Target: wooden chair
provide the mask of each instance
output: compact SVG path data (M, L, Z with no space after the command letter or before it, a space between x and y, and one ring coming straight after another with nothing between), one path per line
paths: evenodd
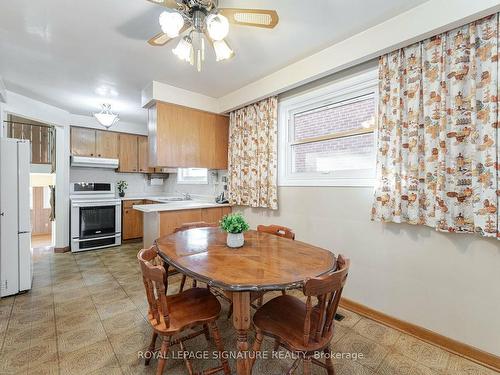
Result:
M295 241L295 234L292 229L283 226L277 225L271 225L267 226L263 225L258 225L257 231L272 234L281 237L290 239ZM265 293L260 293L257 299L258 301L258 307L262 306L263 302L263 297ZM282 295L284 295L287 293L284 291L282 291Z
M178 344L184 350L183 342L202 334L209 340L210 336L209 331L210 329L220 356L224 351L223 344L215 321L218 317L221 310L221 305L215 296L206 288L192 288L175 295L166 295L168 284L167 269L161 266L155 266L151 262L158 254L155 247L140 250L138 256L149 306L148 319L154 331L145 364L149 366L149 361L155 350L156 341L158 336L162 337L162 341L156 375L162 375L166 363L169 347ZM222 370L227 375L231 372L227 361L221 356L221 366L203 372L213 374ZM189 329L196 329L198 326L200 329L174 340L173 337ZM189 374L193 374L191 363L185 359Z
M257 231L267 233L294 240L295 238L295 234L292 229L283 226L275 225L271 225L267 226L263 225L257 225ZM252 302L252 308L258 308L262 306L263 302L263 297L266 292L252 292L250 296ZM230 305L227 318L229 319L232 315L233 307L230 300ZM284 295L287 293L283 290L282 293ZM253 304L257 300L257 305Z
M253 321L256 331L256 338L254 344L254 351L259 351L264 335L274 338L276 351L280 346L297 354L297 358L287 374L291 374L298 366L301 358L304 362L304 375L311 374L311 362L327 369L327 374L331 375L335 373L331 357L325 355L326 363L313 358L314 354L322 351L326 354L330 354L330 344L334 331L334 319L340 299L348 274L350 264L349 260L340 255L337 259L337 270L327 275L307 280L303 288L303 292L307 299L305 303L298 298L288 295L279 296L266 303L254 314ZM316 306L312 307L312 297L317 297L318 302Z
M187 230L196 228L211 227L215 227L219 226L215 223L209 223L202 221L197 222L184 223L181 226L174 229L174 233ZM183 290L185 285L186 279L186 275L183 274L182 277L179 292L180 294ZM193 279L193 287L197 287L197 281Z
M292 229L283 226L275 225L271 225L267 226L263 225L258 225L257 230L257 231L262 232L268 233L282 237L294 240L295 238L295 234Z

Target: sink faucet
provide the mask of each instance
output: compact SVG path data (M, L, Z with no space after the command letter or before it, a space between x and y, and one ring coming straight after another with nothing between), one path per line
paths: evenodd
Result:
M192 198L190 194L188 193L190 192L185 192L175 191L178 193L182 195L184 200L192 200Z

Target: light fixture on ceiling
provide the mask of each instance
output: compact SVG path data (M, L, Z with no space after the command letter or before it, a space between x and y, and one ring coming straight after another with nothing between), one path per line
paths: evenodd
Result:
M101 125L107 129L108 129L119 121L119 116L116 114L112 113L110 104L102 104L102 107L101 112L92 114L94 115L94 116Z
M218 14L211 14L206 17L206 23L207 31L211 39L215 41L219 41L225 39L229 32L229 23L226 17L222 15Z
M253 9L219 8L217 0L147 0L163 6L169 9L160 14L159 21L162 31L147 42L154 46L163 46L175 37L183 36L172 52L180 59L196 66L197 70L201 72L201 67L205 57L205 49L206 39L214 47L216 61L226 60L234 56L234 52L230 47L225 39L229 33L229 24L259 27L271 29L278 24L278 16L275 10Z
M175 48L171 51L180 59L187 62L191 62L192 64L194 52L193 50L192 39L188 36L184 36L179 42L176 48Z
M216 56L216 61L227 60L225 59L230 59L234 54L233 50L230 48L226 41L222 40L218 40L220 41L214 41L214 43L213 44Z
M176 12L170 12L164 11L160 14L159 21L160 25L163 33L164 33L170 38L174 38L178 36L180 31L184 25L184 19L180 13Z

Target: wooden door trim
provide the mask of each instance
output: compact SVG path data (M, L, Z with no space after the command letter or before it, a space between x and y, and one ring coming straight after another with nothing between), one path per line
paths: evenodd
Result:
M70 246L65 246L63 247L54 247L54 253L62 253L69 252L70 250Z
M345 298L342 298L339 305L344 308L394 329L410 335L428 343L439 347L447 351L465 358L481 365L500 372L500 357L469 345L450 338L409 322L404 321L373 309L361 304Z

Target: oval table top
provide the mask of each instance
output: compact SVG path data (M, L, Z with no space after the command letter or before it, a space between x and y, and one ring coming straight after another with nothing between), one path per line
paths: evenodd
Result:
M322 275L335 269L335 256L329 251L315 246L266 233L259 232L252 230L245 232L245 243L243 247L236 249L232 249L226 246L226 233L217 228L197 228L179 232L158 238L155 242L160 255L165 261L183 273L198 280L225 290L235 292L267 290L278 290L301 286L305 279Z

